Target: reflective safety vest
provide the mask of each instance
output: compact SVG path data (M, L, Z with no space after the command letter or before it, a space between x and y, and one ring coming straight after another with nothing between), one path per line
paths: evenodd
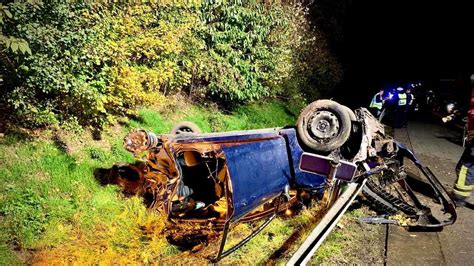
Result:
M406 93L399 93L398 96L398 106L405 106L407 103L407 97Z
M456 167L456 171L458 176L456 181L454 185L454 191L453 189L455 199L460 200L464 200L468 198L471 194L474 188L474 148L472 145L468 145L465 149Z
M415 98L412 93L411 95L410 93L411 98L410 96L410 102L408 104L411 106L413 103Z
M381 110L383 106L383 102L382 101L378 102L377 100L377 96L379 96L379 94L375 94L371 102L369 107L371 108L375 108ZM380 98L381 100L381 95Z

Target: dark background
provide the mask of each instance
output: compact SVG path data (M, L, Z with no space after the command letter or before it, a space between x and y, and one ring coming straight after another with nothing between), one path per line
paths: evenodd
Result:
M311 13L315 26L322 30L328 39L332 52L338 57L344 68L344 80L335 93L337 99L349 105L367 104L371 97L380 86L407 82L422 81L435 87L440 79L457 79L461 85L455 88L463 95L468 96L470 74L474 72L474 47L472 39L474 35L474 11L464 2L406 1L356 0L319 0L312 3ZM350 101L346 97L351 94Z

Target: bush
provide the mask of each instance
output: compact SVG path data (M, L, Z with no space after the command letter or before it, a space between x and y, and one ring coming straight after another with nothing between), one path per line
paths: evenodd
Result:
M6 226L2 229L10 231L12 235L16 236L15 243L21 247L29 247L38 239L38 235L43 231L48 218L48 216L44 206L44 198L40 197L37 193L27 187L11 199L0 204L0 215L8 217L5 222Z
M200 34L205 41L209 54L201 71L207 84L207 89L211 95L222 100L243 102L277 94L279 92L274 85L278 84L291 73L291 62L285 60L286 53L291 50L288 44L283 42L290 37L287 29L290 21L282 14L283 6L268 7L258 4L241 5L237 4L211 4L207 2L201 10L202 18L206 23Z
M331 87L334 79L325 74L334 66L326 66L328 55L323 51L310 51L320 56L303 57L314 47L308 44L315 33L309 27L302 7L279 4L266 5L255 1L227 4L211 1L154 2L145 4L125 3L115 4L103 2L94 3L72 2L44 2L36 1L12 1L0 6L1 40L9 39L10 49L1 50L0 58L9 64L1 68L3 98L22 125L34 127L75 121L79 124L101 128L123 115L135 115L137 107L163 102L168 94L185 93L195 98L206 98L224 105L238 104L276 95L298 96L300 100L314 73L306 69L316 69L316 80L329 80L318 85ZM317 62L303 62L309 58L317 58Z

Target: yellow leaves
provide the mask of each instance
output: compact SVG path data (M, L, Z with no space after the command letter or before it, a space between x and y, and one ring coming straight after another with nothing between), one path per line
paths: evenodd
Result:
M391 219L397 220L400 226L408 226L413 223L412 222L411 219L406 217L405 215L401 214L395 214L397 215L389 216L390 220Z
M115 68L110 71L112 77L114 81L108 89L108 95L104 101L104 105L110 110L114 110L118 112L129 114L134 114L136 106L147 104L153 104L164 101L164 93L168 90L176 90L189 83L191 75L184 72L180 72L176 63L169 60L164 60L163 62L159 62L156 66L152 68L141 66L123 66Z
M183 1L169 0L161 0L159 1L150 1L150 4L156 8L171 7L178 7L189 8L198 7L202 5L202 0L187 0Z
M173 77L173 69L165 66L158 66L153 69L146 69L143 73L144 79L146 86L149 91L159 91L159 89Z
M191 73L194 63L194 57L198 57L196 52L204 48L204 44L194 33L196 23L200 20L198 13L186 9L176 13L172 10L168 12L157 6L149 3L145 4L136 3L127 6L115 13L103 13L103 17L98 24L94 25L94 31L99 33L96 38L85 50L91 51L94 56L101 59L101 64L107 66L104 73L107 78L105 91L99 103L94 105L94 111L98 116L124 114L128 115L135 114L137 106L154 104L164 102L164 95L180 91L191 82ZM88 17L94 15L89 11L84 11L83 16Z
M112 38L106 41L108 46L113 52L113 59L117 57L124 61L128 61L153 64L169 57L183 53L185 50L184 44L195 42L192 30L198 19L197 14L185 13L178 18L161 17L156 15L156 11L148 4L143 5L142 4L128 6L124 13L116 18L108 18L101 27L108 32L113 32Z
M171 25L166 21L161 20L156 28L148 29L142 31L131 38L127 39L130 40L127 44L129 50L135 55L135 59L142 59L143 58L147 61L158 61L170 55L178 55L184 51L183 42L184 37L191 34L191 27L190 23L176 26L177 25Z

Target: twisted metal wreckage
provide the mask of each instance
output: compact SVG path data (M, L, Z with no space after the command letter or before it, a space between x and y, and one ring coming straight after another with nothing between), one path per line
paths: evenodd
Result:
M289 263L302 263L308 260L337 222L361 190L367 199L391 214L401 214L409 220L408 227L433 228L455 223L456 217L455 206L438 180L428 168L422 165L411 151L385 134L384 127L364 107L354 111L331 100L318 100L307 106L302 112L295 127L201 134L196 125L186 122L177 125L170 134L159 135L143 130L135 130L125 137L125 148L141 159L132 164L115 164L106 174L109 181L122 187L124 192L143 196L145 204L150 208L164 213L167 217L166 236L170 243L191 248L196 245L206 243L212 238L223 235L217 254L212 260L217 261L239 248L257 234L281 212L315 201L327 211L312 233L291 259ZM410 187L404 165L404 159L412 161L429 183L442 211L442 215L435 216ZM253 233L225 252L224 247L231 223L254 221L258 219L267 219Z

